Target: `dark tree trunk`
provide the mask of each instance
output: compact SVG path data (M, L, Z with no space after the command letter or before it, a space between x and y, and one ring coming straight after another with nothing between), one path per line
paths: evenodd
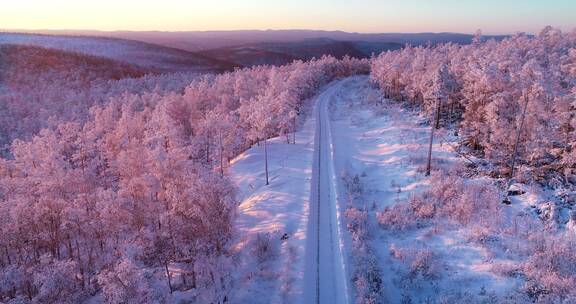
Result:
M191 264L192 284L192 288L194 288L194 290L197 286L197 278L195 268L195 260L193 259Z
M168 284L171 295L173 292L173 290L171 282L171 275L168 268L168 265L167 261L164 261L164 265L167 277Z
M28 299L31 301L33 297L32 287L30 282L28 280L26 283L26 291Z
M183 286L187 287L187 284L186 273L184 272L183 271L181 275L182 281Z
M21 246L19 246L17 247L18 253L18 258L21 264L24 260L24 256L23 255Z
M78 240L75 241L76 247L76 251L77 261L82 282L82 287L84 290L85 285L84 270L82 263L80 252L80 247L78 241Z
M5 253L7 258L8 264L12 264L11 259L10 252L9 254L8 246L3 247L5 248Z
M222 178L224 175L224 162L223 149L222 136L221 134L219 139L220 151L220 171Z
M196 272L194 269L192 272L192 288L196 289L197 287L197 277Z
M206 162L207 164L210 163L210 136L208 133L207 137L206 146Z
M428 153L426 171L426 176L429 176L431 172L431 165L432 147L434 135L434 131L435 129L433 125L431 128L431 130Z
M67 247L68 255L69 259L73 260L74 258L72 246L71 239L69 234L66 235L67 241Z
M39 264L40 262L40 255L38 241L36 240L33 241L34 253L34 262L35 264Z
M440 115L441 111L442 103L441 99L438 99L437 104L437 108L435 118L435 128L438 129L440 128Z

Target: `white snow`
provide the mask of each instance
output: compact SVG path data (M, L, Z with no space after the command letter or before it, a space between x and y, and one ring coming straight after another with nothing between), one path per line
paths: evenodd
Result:
M269 140L268 147L270 178L270 185L265 186L264 165L264 150L263 145L253 147L233 160L229 173L231 178L239 190L238 198L240 202L237 220L237 225L239 238L238 243L239 248L247 245L249 240L259 233L275 232L275 237L279 237L287 233L288 239L281 244L281 254L274 268L277 275L274 283L255 279L242 282L243 289L238 300L253 303L298 303L302 299L303 289L302 285L306 239L306 232L308 220L312 171L312 158L314 150L315 116L309 114L303 126L296 136L296 144L287 144L284 136ZM252 265L246 265L245 269L249 269Z
M376 210L371 211L372 216L377 211L406 199L412 194L425 189L429 183L423 172L430 129L427 125L421 123L422 118L394 103L385 100L382 106L373 107L374 101L369 100L371 88L366 77L356 77L348 81L341 91L336 103L332 104L334 143L336 166L337 171L360 175L368 190L366 200L374 203ZM401 303L403 290L408 290L413 302L430 298L437 299L438 291L463 290L478 294L483 289L501 294L514 287L517 282L497 275L491 269L492 255L483 248L472 245L457 231L439 231L417 230L413 232L394 234L389 234L373 223L372 231L377 235L372 244L378 254L383 274L386 300L392 303ZM391 245L407 248L413 250L423 246L431 250L442 269L443 277L432 280L425 279L407 283L401 275L403 265L391 257L389 249ZM433 169L462 161L443 140L437 140L433 148ZM505 264L506 259L497 261Z

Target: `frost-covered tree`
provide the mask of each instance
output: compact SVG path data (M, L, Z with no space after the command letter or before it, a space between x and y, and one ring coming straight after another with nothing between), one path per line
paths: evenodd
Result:
M573 179L573 132L574 68L576 37L574 32L565 33L548 26L534 37L518 34L500 41L481 39L479 35L471 45L442 44L432 47L416 47L408 46L401 50L384 52L372 61L371 80L379 85L385 96L399 100L408 100L410 105L419 107L431 114L435 106L427 96L439 95L446 97L436 123L441 119L458 123L455 127L461 137L461 145L471 152L485 157L495 164L496 174L510 176L512 166L528 166L534 171L533 178L539 179L559 173L565 177L554 177L566 180ZM439 69L443 64L448 86L440 88L433 85ZM514 162L510 155L516 155Z
M0 89L0 111L7 109L10 115L0 114L0 130L7 130L0 140L10 140L8 157L0 159L0 302L20 300L47 303L81 302L92 296L114 303L170 302L173 290L193 290L195 302L221 303L230 298L234 267L232 241L236 208L235 191L224 171L227 162L257 142L294 132L295 111L324 84L337 77L366 72L369 62L355 59L336 60L330 56L280 67L260 66L217 75L185 75L143 76L137 79L99 80L100 72L107 76L108 69L99 69L95 79L57 83L32 76L39 86L29 92L29 79L12 68L14 87ZM178 279L171 269L175 265L184 270ZM27 69L28 63L24 60L20 63ZM36 104L39 96L47 97Z

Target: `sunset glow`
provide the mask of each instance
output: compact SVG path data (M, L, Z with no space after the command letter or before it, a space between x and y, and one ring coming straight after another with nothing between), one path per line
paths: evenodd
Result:
M0 29L83 29L106 30L157 30L170 31L203 30L268 29L315 29L366 32L422 32L427 31L472 32L480 28L486 33L507 33L519 31L535 32L548 24L570 31L576 24L573 17L576 10L576 2L568 0L538 1L534 0L489 1L425 0L396 1L369 0L356 1L344 0L326 0L310 1L298 0L281 2L257 0L237 1L225 0L203 1L168 0L159 2L130 0L122 1L109 0L91 1L55 0L51 1L34 0L2 1L0 13Z

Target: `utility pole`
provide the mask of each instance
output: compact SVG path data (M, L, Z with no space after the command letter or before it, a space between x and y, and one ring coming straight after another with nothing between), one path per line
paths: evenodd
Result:
M529 101L528 95L524 94L524 104L523 111L521 117L520 125L517 131L513 155L512 154L511 172L506 186L505 193L505 197L502 203L509 204L511 203L509 197L509 188L511 187L515 173L515 166L517 158L517 152L519 144L521 134L523 127Z
M265 159L265 169L266 181L266 185L269 185L269 181L268 166L268 157L267 144L267 140L265 137L264 141L264 145Z
M431 129L429 145L427 163L426 172L425 176L429 176L431 172L431 166L432 148L434 136L434 133L435 129L439 128L440 107L441 105L441 98L437 98L436 106L435 123L431 123Z
M296 128L297 120L296 115L293 119L293 144L296 144Z

